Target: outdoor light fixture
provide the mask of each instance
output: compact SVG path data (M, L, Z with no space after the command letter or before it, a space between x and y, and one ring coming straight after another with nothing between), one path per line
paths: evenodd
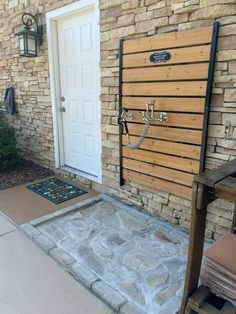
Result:
M25 26L24 29L16 33L16 34L19 38L19 54L20 56L31 57L36 57L37 55L37 47L42 44L42 26L38 24L37 17L39 15L33 15L29 13L24 13L22 16L22 21Z

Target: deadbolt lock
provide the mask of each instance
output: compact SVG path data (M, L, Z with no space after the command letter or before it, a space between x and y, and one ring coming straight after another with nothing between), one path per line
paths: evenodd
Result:
M64 102L65 101L65 97L63 96L62 95L60 99L62 99L60 100Z
M61 112L65 112L66 111L65 107L59 107L59 111Z

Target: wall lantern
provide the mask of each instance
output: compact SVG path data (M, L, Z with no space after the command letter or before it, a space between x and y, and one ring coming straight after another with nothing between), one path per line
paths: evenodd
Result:
M16 33L16 34L19 38L19 54L20 56L31 57L36 57L37 55L37 50L38 46L42 44L42 26L38 24L38 23L37 19L38 15L33 15L29 13L24 13L22 16L22 21L25 26L24 29Z

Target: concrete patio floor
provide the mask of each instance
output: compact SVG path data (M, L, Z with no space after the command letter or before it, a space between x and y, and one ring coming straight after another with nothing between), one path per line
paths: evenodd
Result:
M88 191L88 193L64 202L58 205L51 202L39 195L26 188L26 184L21 185L6 189L0 191L0 212L2 212L13 221L17 224L22 224L26 222L36 218L58 210L65 207L72 205L80 201L90 198L98 193L92 190ZM53 177L43 178L45 179L34 181L37 182L44 181ZM72 183L64 178L62 180ZM73 182L74 186L77 184Z
M0 304L0 313L5 314L102 314L110 314L114 312L70 276L54 261L46 255L22 234L18 231L16 226L9 221L1 212L0 215Z

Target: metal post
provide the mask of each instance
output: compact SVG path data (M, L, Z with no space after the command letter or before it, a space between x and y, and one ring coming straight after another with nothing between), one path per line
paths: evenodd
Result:
M123 45L124 39L122 39L120 40L119 53L119 117L121 116L122 112L122 77L123 59ZM119 166L120 182L120 186L124 185L123 172L123 164L122 147L122 143L123 125L121 124L119 124Z
M208 128L209 118L209 114L212 96L212 90L214 78L214 70L216 55L217 43L219 28L219 22L214 22L213 26L212 39L210 55L210 59L208 73L208 77L206 95L205 103L204 118L203 124L202 141L202 146L200 160L200 173L202 173L205 169L205 160L206 154L207 140Z

